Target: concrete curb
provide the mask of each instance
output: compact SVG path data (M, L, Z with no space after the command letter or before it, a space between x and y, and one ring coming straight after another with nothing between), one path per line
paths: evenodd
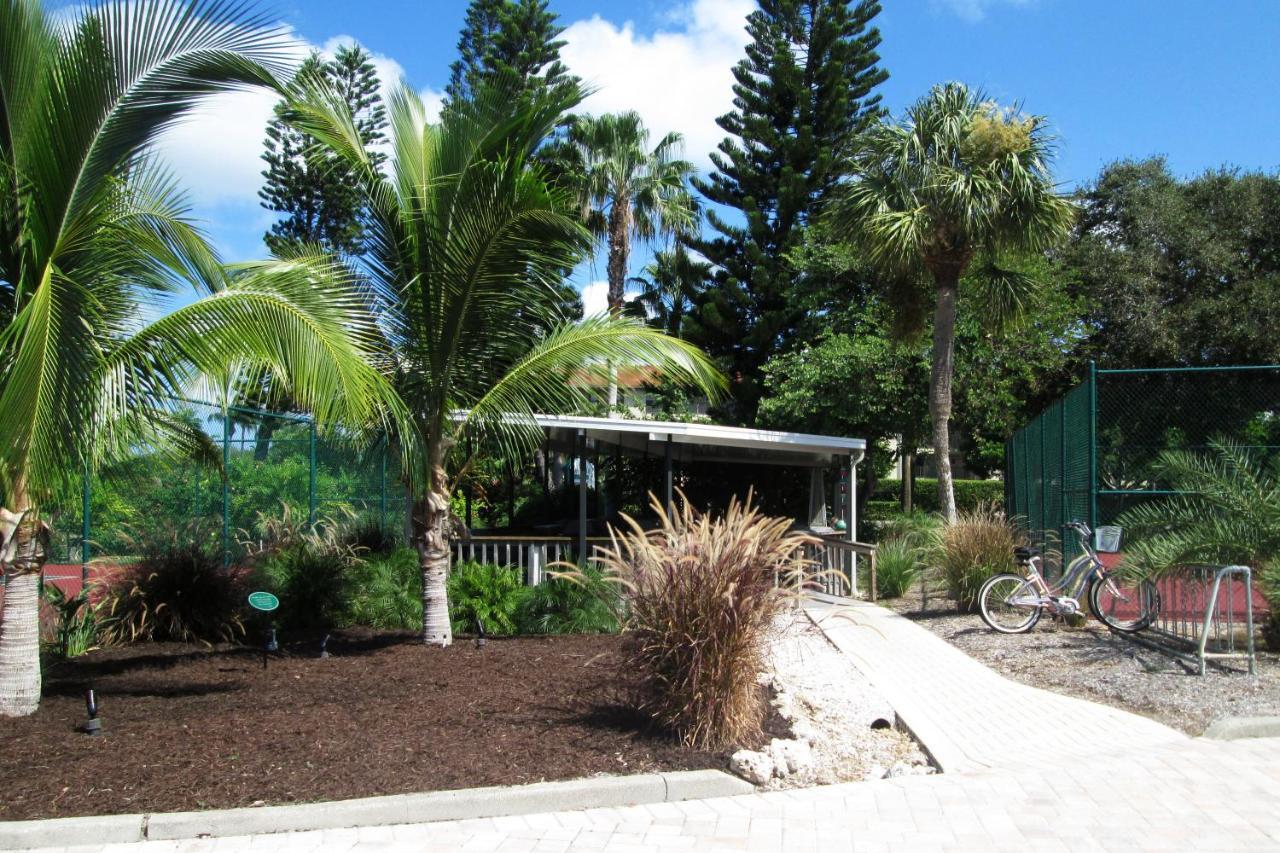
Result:
M1227 741L1243 739L1280 737L1280 716L1258 716L1256 717L1230 717L1217 720L1206 729L1201 737Z
M517 786L479 788L295 805L208 811L80 817L30 821L0 822L0 850L135 842L147 840L169 840L471 819L656 803L739 795L755 791L750 783L715 769L626 776L611 776Z

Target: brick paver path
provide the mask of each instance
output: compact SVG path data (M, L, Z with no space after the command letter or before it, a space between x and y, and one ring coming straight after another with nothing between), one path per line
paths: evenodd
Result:
M841 604L816 602L805 608L828 637L869 678L946 773L978 771L1033 760L1037 753L1052 764L1065 755L1088 752L1092 747L1149 746L1186 740L1186 735L1147 718L1099 704L1012 682L922 627L888 609L873 604L847 600Z
M687 802L464 821L70 849L85 853L202 853L231 850L354 851L361 853L568 853L676 853L680 851L778 851L800 853L835 851L1229 851L1280 850L1280 738L1225 742L1189 738L1134 715L1012 684L907 620L867 604L842 609L816 604L810 611L831 639L875 681L950 771L937 776L903 778Z

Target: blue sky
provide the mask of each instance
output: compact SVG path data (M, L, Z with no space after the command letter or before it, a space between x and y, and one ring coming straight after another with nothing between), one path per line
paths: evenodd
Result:
M1280 167L1280 102L1274 89L1280 78L1280 7L1276 0L1233 0L1212 4L1187 0L887 0L880 19L883 65L892 75L880 91L895 113L938 81L957 80L983 87L996 98L1048 116L1060 137L1057 175L1066 188L1091 179L1105 163L1121 158L1165 154L1176 172L1187 175L1225 164L1271 171ZM754 0L551 0L571 41L565 57L572 69L600 89L586 107L594 111L636 108L655 131L681 130L689 140L688 157L701 165L720 134L712 122L729 107L730 65L742 55L742 22ZM190 184L197 212L229 259L261 256L260 236L271 220L256 204L262 126L271 104L261 96L237 94L210 105L202 119L175 131L164 149L179 174ZM332 49L338 38L355 38L376 55L385 77L399 73L430 98L443 89L466 7L466 0L363 0L359 3L308 0L274 5L283 20L309 45ZM588 290L603 274L603 262L578 270L577 283Z

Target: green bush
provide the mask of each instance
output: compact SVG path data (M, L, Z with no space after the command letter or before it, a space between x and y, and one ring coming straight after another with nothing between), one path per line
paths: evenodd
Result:
M619 604L616 586L605 581L600 570L590 567L575 574L574 578L553 577L530 589L520 608L517 620L520 633L533 634L569 634L614 633L620 628L615 613Z
M254 587L275 593L280 601L280 606L273 616L283 629L298 632L316 632L327 631L348 621L353 587L352 569L356 562L354 554L343 548L331 548L320 542L298 542L269 554L258 563L252 575Z
M120 644L141 641L211 642L232 642L245 634L241 615L246 593L243 570L224 567L221 555L200 546L171 540L163 543L145 543L139 547L143 555L138 563L124 569L120 575L107 582L102 608L108 616L101 634L103 644Z
M477 618L483 623L486 634L494 636L509 636L517 632L517 614L528 593L517 568L470 562L465 562L454 566L448 579L448 590L450 618L455 633L470 633L475 631Z
M987 504L1003 505L1005 494L1005 483L1001 480L982 480L956 479L953 483L958 512L972 512ZM941 509L938 500L936 479L917 477L913 493L913 509L929 512L937 512ZM900 479L883 479L878 482L870 500L892 502L896 508L900 506L901 483Z
M877 591L880 598L901 598L919 578L921 571L921 556L920 547L905 539L897 538L885 542L877 547L876 562Z
M354 623L380 629L418 629L422 625L421 572L417 551L409 548L401 548L385 556L377 556L364 560L354 571L355 589L351 604L351 618Z
M934 542L943 522L941 516L916 510L910 513L894 512L878 524L879 541L886 542L897 539L901 539L918 548L924 547Z
M939 528L937 556L950 596L962 611L973 612L978 604L978 594L983 583L994 574L1015 571L1013 550L1019 542L1019 535L1005 518L1002 512L993 505L985 505L971 511L961 513L955 523Z

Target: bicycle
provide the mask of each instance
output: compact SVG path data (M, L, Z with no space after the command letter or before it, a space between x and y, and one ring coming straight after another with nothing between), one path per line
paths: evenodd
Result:
M1076 521L1066 525L1080 537L1083 553L1071 561L1057 585L1047 582L1041 570L1043 563L1039 550L1028 547L1016 547L1015 555L1026 574L1000 573L987 580L979 592L980 615L988 626L1001 633L1014 634L1029 631L1046 611L1055 615L1071 616L1081 612L1081 595L1087 595L1088 608L1096 618L1110 629L1122 633L1135 633L1149 626L1158 616L1160 605L1159 592L1149 579L1133 585L1103 565L1092 542L1092 531L1084 523Z

